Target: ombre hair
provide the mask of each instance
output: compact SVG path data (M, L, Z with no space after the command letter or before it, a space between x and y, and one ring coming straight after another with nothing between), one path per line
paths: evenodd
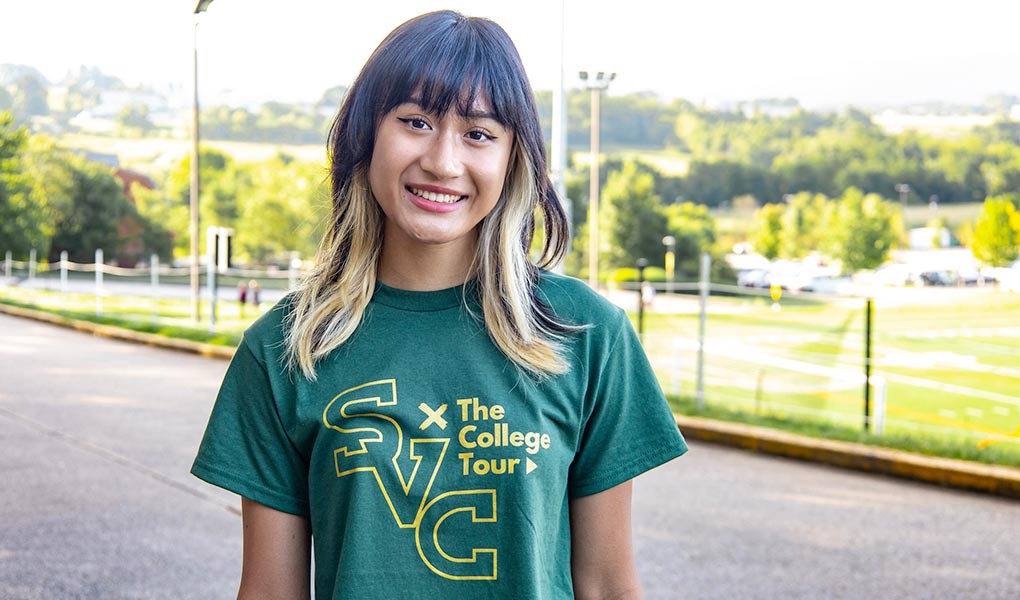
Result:
M466 117L478 95L488 100L495 120L515 133L504 187L495 208L480 222L477 249L469 276L476 280L486 329L497 347L520 369L537 379L569 370L562 349L563 336L580 328L558 320L537 293L539 270L555 263L567 252L568 232L566 217L547 174L544 146L533 93L516 49L506 32L491 20L465 17L453 11L438 11L410 19L390 33L371 55L350 89L330 129L328 143L333 211L314 268L295 293L287 322L287 354L291 366L314 380L316 363L349 338L357 328L374 292L385 217L367 182L377 127L384 116L399 105L412 100L429 113L444 115L453 110ZM535 216L541 210L544 245L536 264L528 256L535 230Z

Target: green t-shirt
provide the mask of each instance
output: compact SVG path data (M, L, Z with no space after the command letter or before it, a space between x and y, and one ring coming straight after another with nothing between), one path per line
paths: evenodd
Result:
M480 318L481 310L469 287L429 292L410 292L379 285L356 333L318 365L316 382L284 368L283 317L289 305L286 299L251 326L228 369L192 470L196 476L274 509L310 518L313 539L315 596L319 599L394 599L572 598L568 499L601 492L684 453L687 449L626 314L574 279L543 272L538 291L563 321L592 326L566 340L570 372L539 383L521 374L491 341Z

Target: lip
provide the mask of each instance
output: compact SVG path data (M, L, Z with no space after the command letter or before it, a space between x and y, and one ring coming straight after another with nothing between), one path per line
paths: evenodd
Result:
M410 183L405 187L408 187L440 194L460 196L466 196L467 194L457 190L433 185Z
M435 193L462 196L466 196L457 191L435 186L410 184L403 189L406 198L412 203L419 208L426 211L436 213L449 213L457 210L466 202L463 200L452 203L444 203L431 201L411 193L408 188L409 187Z

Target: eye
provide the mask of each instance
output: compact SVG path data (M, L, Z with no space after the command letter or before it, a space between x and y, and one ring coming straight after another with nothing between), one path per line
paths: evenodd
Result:
M426 130L430 128L429 124L423 119L415 117L410 117L408 118L398 118L398 120L408 125L411 129L420 130Z
M493 141L497 139L497 137L480 130L472 130L467 133L466 136L470 140L478 142L487 141Z

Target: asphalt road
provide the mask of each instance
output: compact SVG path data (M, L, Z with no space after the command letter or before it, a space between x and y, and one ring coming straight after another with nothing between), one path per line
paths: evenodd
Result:
M42 324L0 315L0 598L11 600L81 598L233 598L240 568L241 534L236 498L192 478L187 472L226 362L101 339ZM694 445L688 455L638 479L635 488L635 546L647 598L1020 598L1020 503L703 445Z

